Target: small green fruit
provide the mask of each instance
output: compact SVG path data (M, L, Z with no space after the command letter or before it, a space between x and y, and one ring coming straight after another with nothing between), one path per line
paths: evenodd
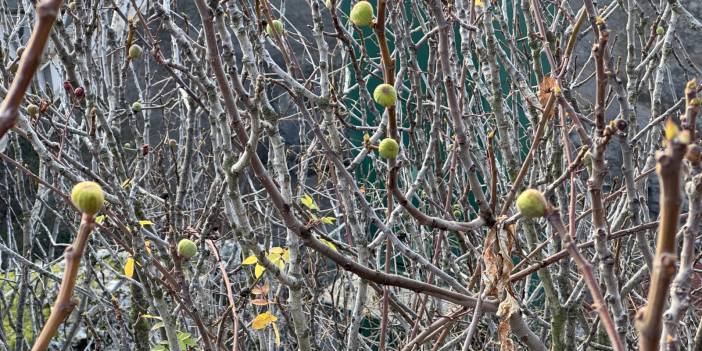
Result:
M38 114L40 110L38 106L34 104L29 104L26 109L29 116L34 117Z
M373 8L371 4L367 1L360 1L353 6L350 14L350 18L353 24L359 27L363 27L368 26L372 23L373 17Z
M99 184L89 181L85 181L77 184L73 187L71 194L71 198L74 205L83 213L92 215L99 211L104 202L104 197L102 189Z
M192 241L188 239L183 239L181 240L180 240L177 246L177 252L179 256L183 258L188 259L192 258L197 252L197 248L196 244Z
M142 106L141 102L137 101L135 101L132 105L132 111L136 113L140 112L142 110Z
M128 54L128 55L131 60L135 60L140 58L142 54L143 50L142 47L136 44L132 44L129 49Z
M453 213L454 218L459 219L462 217L462 211L458 210L454 210Z
M520 213L527 218L533 218L542 217L547 214L549 205L541 192L535 189L527 189L519 195L516 201L516 205Z
M326 8L331 10L332 8L332 4L331 0L326 0L325 3Z
M375 101L379 104L384 107L391 107L395 105L397 100L397 93L394 87L389 84L384 83L379 85L375 88L373 96Z
M659 26L659 27L656 28L656 34L660 36L664 35L666 31L665 28Z
M123 148L127 149L131 149L131 147L132 147L130 143L124 143Z
M273 31L274 31L279 34L277 35L282 35L284 32L283 23L279 20L275 19L277 20L274 20L266 26L266 31L268 35L273 36Z
M379 153L383 158L388 159L395 159L399 152L399 145L394 139L390 138L384 138L379 145Z
M175 149L177 146L177 141L174 139L170 139L168 143L171 148Z

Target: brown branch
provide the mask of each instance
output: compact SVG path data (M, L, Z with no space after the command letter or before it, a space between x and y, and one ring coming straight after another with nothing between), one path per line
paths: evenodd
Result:
M239 321L237 313L235 301L234 301L231 283L228 277L228 274L224 265L221 260L218 250L213 240L209 239L206 239L206 242L212 251L214 255L219 269L222 274L222 279L226 289L228 302L229 302L232 315L233 323L233 332L232 351L238 351L238 345Z
M37 21L28 43L22 54L17 72L14 78L5 98L0 105L0 139L16 124L20 105L29 86L40 64L42 55L47 41L60 8L62 0L44 0L36 6L37 16Z
M672 139L665 151L660 153L657 158L657 171L661 185L660 200L660 221L652 274L647 298L648 304L638 312L636 319L636 325L640 335L639 340L639 350L644 351L653 351L658 349L661 331L662 314L668 297L668 289L675 272L676 235L680 212L681 201L681 164L688 145Z
M385 24L386 0L379 0L377 4L377 19L373 26L380 50L383 70L384 83L389 84L394 86L394 62L390 55L385 32ZM379 350L384 350L388 323L388 311L389 305L388 287L383 287L382 310L379 343ZM388 117L388 121L387 130L389 137L401 143L397 130L396 114L395 105L387 107ZM389 273L390 261L392 254L392 243L389 237L386 241L385 263L385 274ZM393 211L393 199L391 190L387 195L387 214L389 219ZM395 182L396 176L396 172L390 171L386 180L388 187ZM389 160L390 167L394 166L395 160Z
M43 351L47 349L50 342L60 326L70 314L78 303L78 300L72 298L81 259L87 243L89 235L95 225L93 215L83 213L78 233L72 245L66 248L65 255L66 264L62 280L57 298L52 308L51 313L33 347L31 351Z
M598 37L598 42L594 45L592 50L596 65L596 91L594 112L596 125L596 131L598 136L602 136L605 128L605 106L607 78L605 70L605 63L604 59L605 53L605 47L607 43L609 34L604 21L599 16L596 20Z
M510 190L507 195L500 211L501 215L505 215L509 209L515 197L517 192L520 188L520 184L530 169L534 157L542 140L546 124L550 118L548 117L550 112L554 107L556 101L555 94L551 94L544 108L541 119L538 125L528 154L514 181Z

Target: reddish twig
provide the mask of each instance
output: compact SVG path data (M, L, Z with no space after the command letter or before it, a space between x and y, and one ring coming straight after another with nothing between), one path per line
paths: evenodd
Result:
M29 86L40 64L43 51L62 3L62 0L44 0L36 6L37 16L37 21L28 43L22 54L17 72L5 98L0 105L0 139L16 124L20 105Z
M81 259L87 243L89 235L95 225L93 215L84 213L82 217L78 233L72 245L67 248L65 252L66 265L63 277L57 298L52 308L51 313L33 347L31 351L46 351L51 340L60 326L70 314L78 303L78 299L73 299L73 293L76 282Z

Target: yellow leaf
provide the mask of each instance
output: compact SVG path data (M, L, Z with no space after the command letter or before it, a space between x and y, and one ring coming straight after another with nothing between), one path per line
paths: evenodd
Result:
M148 254L152 254L151 249L151 245L152 245L151 241L147 240L145 242L145 248Z
M143 227L143 226L148 225L153 225L154 223L148 220L141 220L137 223Z
M273 328L275 337L275 342L276 346L279 346L281 342L280 338L280 334L276 323L274 322L271 323L271 324Z
M335 222L336 218L334 217L322 217L321 220L323 223L328 224L333 224Z
M264 328L268 326L268 325L277 321L277 317L272 314L273 313L268 312L264 312L256 316L252 322L252 328L256 330L259 330Z
M305 194L300 200L301 203L305 206L312 210L317 210L319 209L317 205L315 203L313 199L309 195Z
M482 0L475 0L475 6L480 7L484 7L484 4Z
M285 250L284 248L278 247L274 247L269 250L270 255L271 254L283 254Z
M255 271L255 278L260 278L266 269L265 267L257 263L256 262Z
M281 270L285 269L284 268L285 262L284 262L281 254L269 253L267 257L267 258Z
M672 119L673 118L668 118L666 122L665 128L664 130L665 134L665 138L670 141L674 139L677 135L679 131L678 127Z
M336 245L329 241L322 238L320 238L320 241L330 248L334 250L334 251L338 251Z
M96 224L102 224L106 218L109 218L105 215L98 215L100 216L96 216L94 220Z
M256 256L254 255L250 255L252 256L249 256L245 259L244 260L241 264L244 265L249 265L256 264L258 261Z
M126 188L130 185L132 180L133 179L129 178L127 179L121 184L122 188Z
M135 263L134 259L132 257L128 257L128 258L125 264L124 269L125 276L129 277L127 278L132 278L134 273Z
M290 262L290 250L288 250L286 249L282 256L283 260L286 262Z

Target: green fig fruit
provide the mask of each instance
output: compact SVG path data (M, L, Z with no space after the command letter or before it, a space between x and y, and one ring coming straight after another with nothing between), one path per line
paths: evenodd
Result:
M132 111L136 113L140 112L142 110L142 106L141 102L137 101L135 101L132 105Z
M279 34L277 35L282 35L284 32L283 23L279 20L275 19L277 20L274 20L266 26L266 31L268 35L273 36L273 32L275 29L275 32Z
M39 106L38 106L34 104L29 104L27 107L27 114L32 117L34 117L38 114L40 110Z
M368 26L372 23L373 17L373 8L371 4L367 1L360 1L354 5L351 11L350 16L351 22L355 25L359 27L364 27Z
M549 209L549 206L543 194L539 191L535 189L527 189L519 195L516 201L516 205L520 213L527 218L533 218L542 217L546 215Z
M659 26L659 27L656 28L656 34L660 36L664 35L666 31L665 28Z
M382 106L386 108L391 107L395 105L397 100L397 93L394 87L389 84L384 83L377 86L374 91L373 96L375 101Z
M386 159L392 159L396 158L399 153L399 145L394 139L390 138L385 138L380 142L379 147L379 152L380 156Z
M135 60L140 58L143 52L142 47L136 44L132 44L129 49L128 54L128 55L131 60Z
M197 248L196 244L192 241L188 239L183 239L178 242L177 248L178 257L179 256L183 258L188 259L192 258L197 252Z
M92 215L98 212L104 203L104 196L103 191L100 185L94 182L88 181L77 183L73 188L71 194L71 198L74 205L83 213Z

